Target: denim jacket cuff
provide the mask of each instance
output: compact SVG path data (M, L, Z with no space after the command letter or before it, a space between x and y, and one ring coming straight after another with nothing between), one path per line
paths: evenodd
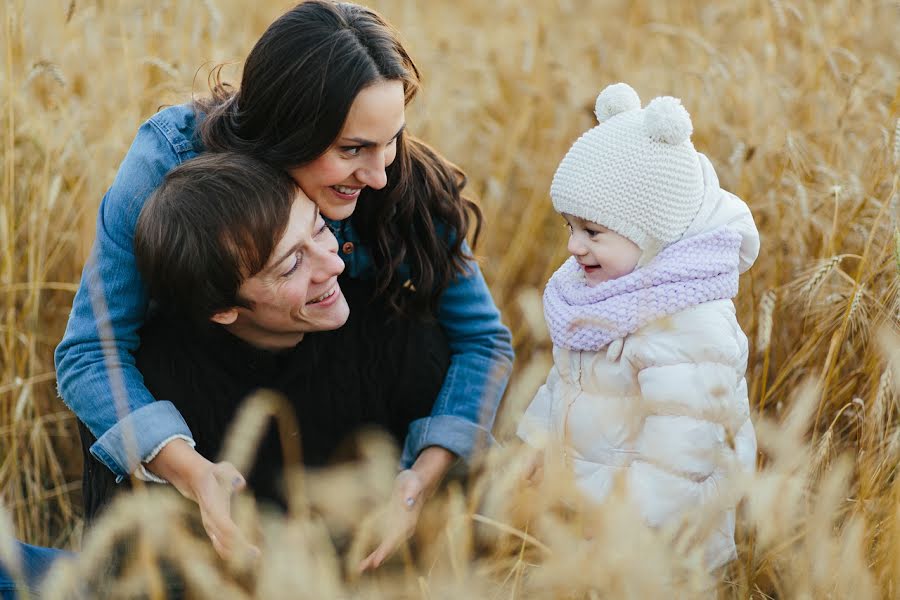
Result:
M496 441L490 431L479 425L463 418L452 415L437 415L416 420L410 424L401 458L402 468L409 468L415 461L421 451L430 446L439 446L451 451L465 461L469 461L475 451L482 450L493 445Z
M128 414L100 437L90 448L91 453L120 478L127 476L139 468L144 461L152 459L166 441L180 437L193 444L192 434L180 413L170 401L157 401L144 406Z

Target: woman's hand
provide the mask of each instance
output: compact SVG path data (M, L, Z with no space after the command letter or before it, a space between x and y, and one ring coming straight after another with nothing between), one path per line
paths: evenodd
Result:
M362 572L379 567L414 531L424 503L424 484L422 478L412 469L400 472L396 477L393 491L388 504L384 509L384 516L380 519L382 526L383 538L379 546L358 565L358 572Z
M384 511L381 530L383 537L379 546L359 564L357 569L359 573L379 567L397 548L411 536L414 531L425 502L433 493L443 477L455 461L456 455L441 447L431 446L422 451L415 463L410 469L402 471L397 475L391 497Z
M234 494L246 488L246 480L230 462L213 463L202 456L184 440L176 439L165 446L155 458L146 465L153 473L169 481L182 495L198 504L203 525L216 551L222 558L229 559L237 556L258 555L260 551L249 542L231 518L231 499Z

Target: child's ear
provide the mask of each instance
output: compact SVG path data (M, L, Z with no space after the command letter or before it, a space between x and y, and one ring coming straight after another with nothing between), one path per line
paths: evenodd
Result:
M233 307L226 310L215 313L210 317L210 320L215 323L222 325L229 325L234 323L238 315L238 311L236 307Z

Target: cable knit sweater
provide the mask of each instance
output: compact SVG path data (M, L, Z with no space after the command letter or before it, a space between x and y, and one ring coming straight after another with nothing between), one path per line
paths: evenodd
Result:
M618 473L625 478L627 493L650 526L662 526L705 503L716 503L721 511L716 526L705 542L706 562L713 569L734 558L734 505L720 506L731 472L736 467L753 470L756 458L756 437L750 419L745 375L749 344L736 319L732 300L715 298L643 324L594 351L553 346L554 366L524 415L517 432L524 441L539 447L549 442L562 445L580 488L599 503L607 496ZM685 237L697 236L725 227L740 236L738 268L741 273L751 266L759 250L759 236L747 206L735 196L719 188L718 180L709 162L703 156L705 192L703 207Z

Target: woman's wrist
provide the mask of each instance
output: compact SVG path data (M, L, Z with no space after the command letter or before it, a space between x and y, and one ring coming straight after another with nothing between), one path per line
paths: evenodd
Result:
M444 448L437 446L429 446L422 451L410 469L421 478L423 485L423 494L427 497L431 495L435 490L440 482L458 458L457 455Z
M195 485L202 473L207 471L214 465L205 458L186 441L180 438L171 441L160 450L156 457L145 465L148 470L172 484L182 495L195 500Z

